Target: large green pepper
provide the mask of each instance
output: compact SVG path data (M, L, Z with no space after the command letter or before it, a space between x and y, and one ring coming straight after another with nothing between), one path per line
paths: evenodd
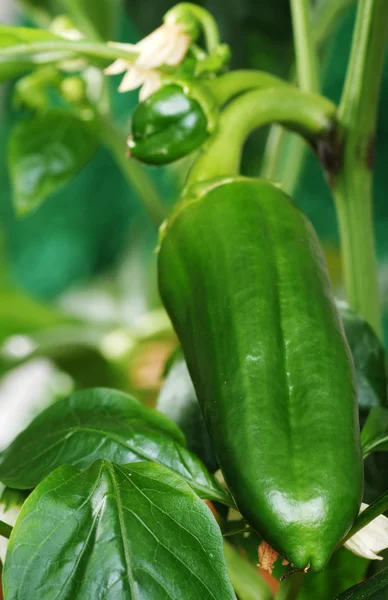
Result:
M267 182L236 177L209 181L190 189L162 231L158 263L160 292L181 343L217 458L238 508L259 534L297 568L318 571L324 568L337 545L350 528L360 508L363 483L363 473L353 364L332 294L319 242L309 222L281 190Z
M154 165L163 165L174 161L190 153L199 147L208 136L208 118L199 102L190 95L190 90L186 91L181 85L171 84L163 87L137 106L132 118L132 136L128 141L128 147L131 155L143 162Z

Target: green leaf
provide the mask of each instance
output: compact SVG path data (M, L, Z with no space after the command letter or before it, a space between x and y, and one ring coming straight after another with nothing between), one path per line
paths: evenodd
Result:
M220 531L209 509L182 480L169 470L158 465L142 463L121 467L105 461L97 461L84 473L71 466L60 467L39 485L26 501L12 533L3 572L5 600L51 600L55 597L64 600L128 600L132 599L153 600L230 600L235 598L227 573Z
M13 46L22 46L39 42L60 40L61 39L46 30L0 25L0 52L2 48L9 48ZM9 79L13 79L32 69L40 65L51 63L54 57L47 54L38 58L26 55L20 56L15 56L9 55L4 57L0 56L0 83Z
M189 449L200 457L210 471L215 472L218 467L218 463L214 454L204 420L201 413L195 391L184 359L181 350L173 353L166 366L168 370L167 377L158 397L156 408L161 412L173 420L181 428L185 435Z
M199 495L210 500L231 503L229 495L207 471L199 459L185 448L183 435L173 422L156 411L139 403L132 397L118 391L101 388L76 392L52 405L40 414L12 443L1 455L0 480L8 486L21 489L32 489L59 465L70 464L83 468L100 458L123 464L141 461L150 461L165 465L186 479Z
M387 383L387 378L384 348L381 342L374 332L370 325L359 315L353 311L344 302L337 302L338 307L344 327L347 340L351 350L355 366L357 381L357 387L359 408L361 413L365 413L371 408L379 406L388 406Z
M364 456L365 457L373 452L380 451L388 451L388 409L379 407L372 409L361 433L361 439Z
M46 30L26 27L0 25L0 48L6 48L10 46L16 45L36 43L41 41L60 40L61 38Z
M91 124L84 121L67 111L52 108L49 112L19 122L11 132L8 157L10 172L13 186L14 204L19 214L25 214L36 208L52 193L72 179L75 175L92 157L98 146L97 134Z
M386 600L388 596L388 568L386 568L364 582L357 585L347 590L338 596L335 600Z

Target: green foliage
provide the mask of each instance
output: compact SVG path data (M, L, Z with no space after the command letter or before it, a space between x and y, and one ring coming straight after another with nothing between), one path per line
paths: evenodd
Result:
M45 479L27 499L12 534L3 573L5 597L10 600L52 599L59 589L63 600L106 600L119 598L153 600L172 597L188 600L216 599L231 600L235 598L228 576L222 550L222 538L217 525L208 508L182 480L169 470L159 465L140 463L121 467L105 461L97 461L84 473L71 466L60 467Z
M25 214L36 208L51 194L57 189L67 183L92 157L98 146L98 139L93 125L66 111L59 109L50 109L48 112L19 122L14 128L9 143L9 167L12 179L14 194L14 203L17 210L20 214Z
M349 589L336 598L336 600L386 600L388 593L388 568L381 571L363 583L361 583Z
M380 407L377 407L372 409L362 431L361 441L362 441L364 455L366 456L373 452L380 451L388 451L388 409Z
M139 403L132 397L117 391L104 389L74 392L70 397L58 401L40 414L14 441L2 454L0 466L0 480L10 487L24 489L33 488L58 466L69 464L84 468L100 457L121 464L141 461L150 461L166 465L186 479L202 497L231 504L228 494L207 471L198 458L185 449L183 435L174 423L159 413Z
M0 49L18 45L27 45L39 41L49 41L56 40L59 38L48 31L30 28L15 27L2 25L0 27ZM28 71L36 66L36 64L33 57L27 55L19 57L0 57L0 83L17 77ZM40 63L41 65L52 60L50 56L46 56Z
M359 315L353 311L348 306L341 302L338 306L345 331L347 340L351 350L356 371L357 383L358 402L360 414L364 416L372 407L388 406L387 383L387 376L385 362L385 351L382 343L369 324Z

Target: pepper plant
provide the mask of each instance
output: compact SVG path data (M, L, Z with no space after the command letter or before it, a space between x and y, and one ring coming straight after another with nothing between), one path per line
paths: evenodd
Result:
M338 107L320 94L316 22L333 23L349 2L337 0L312 7L309 0L290 0L295 46L295 72L288 82L263 71L229 69L230 53L211 14L197 4L181 3L168 10L161 27L137 44L104 42L82 4L69 2L69 15L44 20L47 29L0 26L0 79L16 78L15 97L30 113L11 135L9 154L16 209L22 214L32 210L87 162L100 143L107 145L159 230L158 288L179 344L165 366L166 379L154 410L118 388L98 387L79 390L57 401L41 413L1 454L0 479L5 488L2 498L22 506L14 526L0 522L0 534L9 540L3 570L4 600L72 598L213 599L346 599L385 598L388 594L388 568L373 573L373 562L388 545L388 490L368 506L363 501L363 458L388 450L387 388L372 217L373 147L380 83L388 33L387 0L359 0L348 70ZM347 303L334 299L321 247L312 226L284 190L288 182L270 180L283 138L279 125L294 132L313 149L329 184L337 212ZM185 178L181 198L169 213L138 162L163 166L184 158ZM106 79L121 74L120 92L142 87L127 140L113 123ZM261 178L247 178L240 171L243 146L254 129L271 125ZM44 158L32 178L29 163L43 138ZM55 161L65 151L69 161Z

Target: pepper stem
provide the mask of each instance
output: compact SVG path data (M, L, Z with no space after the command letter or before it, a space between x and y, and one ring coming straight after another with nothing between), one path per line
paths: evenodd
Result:
M199 26L202 30L205 38L206 47L208 52L211 53L220 45L220 36L218 26L214 18L211 13L202 7L192 3L184 2L176 5L167 12L164 17L164 21L172 20L177 23L181 23L188 26L193 39L197 37L195 29Z
M252 131L261 126L275 122L280 123L302 134L306 138L313 142L329 134L332 128L336 107L329 101L322 97L300 91L289 86L285 92L283 85L277 88L250 91L237 98L224 110L220 117L218 131L209 141L203 152L195 162L187 181L188 186L215 177L237 175L239 171L242 151L245 141Z

